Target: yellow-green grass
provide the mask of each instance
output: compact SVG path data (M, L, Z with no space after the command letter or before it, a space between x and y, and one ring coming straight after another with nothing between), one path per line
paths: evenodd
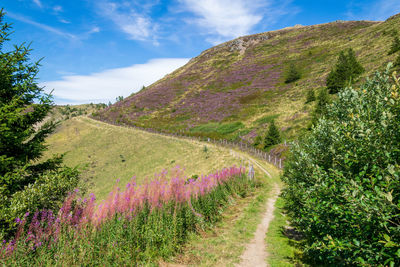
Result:
M261 182L261 186L252 194L244 199L239 198L231 200L233 203L224 211L222 220L216 226L211 229L207 229L200 234L192 234L189 238L189 240L183 249L182 253L165 265L183 264L193 266L233 266L240 262L240 257L243 253L246 245L250 242L258 225L261 221L264 212L266 207L265 203L270 196L270 192L274 185L279 182L280 171L267 163L258 162L271 174L272 178L265 174L255 165L256 174L256 178Z
M83 182L88 180L88 193L94 193L98 199L104 199L113 188L117 179L121 180L118 185L122 188L135 176L138 184L147 179L152 179L155 173L159 173L164 169L170 169L178 165L185 168L185 172L187 176L207 174L234 164L239 165L240 161L231 155L229 149L208 145L203 143L163 136L144 132L136 129L114 126L85 117L76 117L62 123L53 135L48 137L46 141L49 148L44 157L48 157L52 154L67 152L64 162L69 166L86 166L82 173Z

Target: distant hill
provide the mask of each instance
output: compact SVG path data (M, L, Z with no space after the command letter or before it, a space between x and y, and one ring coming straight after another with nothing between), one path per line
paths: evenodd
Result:
M395 57L387 54L393 38L393 32L400 27L400 16L396 15L383 22L361 21L341 21L311 26L297 26L275 31L241 37L208 49L174 72L139 92L101 111L94 114L94 118L112 123L134 125L168 131L183 131L189 134L221 138L242 139L251 142L257 134L263 134L269 122L274 118L286 139L292 139L298 136L306 127L313 104L305 104L306 94L309 88L317 90L324 86L326 78L337 59L339 51L352 47L365 70L364 77L385 66L390 61L394 61ZM290 84L285 84L285 74L292 63L301 71L301 79Z

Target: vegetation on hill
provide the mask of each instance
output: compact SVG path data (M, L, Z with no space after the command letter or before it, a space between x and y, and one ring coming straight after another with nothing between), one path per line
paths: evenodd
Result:
M272 120L272 121L269 125L267 133L264 140L264 149L266 149L281 142L281 138L280 133L276 125L274 120Z
M0 153L0 239L14 232L17 221L24 216L30 218L29 214L39 209L57 209L67 194L78 184L78 174L76 170L62 166L62 156L53 156L46 161L38 162L46 148L44 140L55 129L55 124L51 122L40 124L46 117L52 107L51 96L43 92L36 82L36 76L38 72L39 62L29 63L30 48L23 45L16 46L10 51L4 51L5 42L9 41L10 31L10 25L4 22L4 13L1 9L0 14Z
M305 105L306 104L310 103L316 100L316 98L314 90L312 89L313 88L309 89L307 93Z
M44 211L35 213L33 220L29 227L29 233L24 231L25 219L20 222L20 231L13 241L0 245L0 260L6 264L13 265L46 263L52 265L136 265L155 261L160 257L167 258L179 250L187 239L188 234L207 225L211 225L220 220L223 207L229 204L231 197L244 197L254 190L256 182L247 178L242 168L232 167L195 179L187 179L179 168L174 170L167 179L167 172L160 173L153 181L138 186L133 179L127 186L125 190L116 189L105 202L96 205L94 195L88 200L78 200L74 193L68 197L59 212L55 214Z
M341 51L339 54L338 60L335 66L331 71L328 76L326 81L327 87L330 93L334 94L339 92L343 88L350 85L356 83L357 79L365 70L357 60L353 49L350 48L346 51Z
M286 83L290 83L299 80L301 77L301 75L299 71L293 63L291 65L290 63L289 69L286 75L285 82Z
M326 111L309 134L292 147L292 158L286 163L283 178L287 185L284 194L287 210L293 224L304 236L304 246L305 256L315 265L356 266L398 266L400 262L400 235L399 231L400 183L399 153L400 149L400 80L394 75L390 76L390 65L384 74L377 73L359 89L348 88L343 89L332 103L326 106Z
M316 92L326 85L326 79L340 52L352 48L358 61L368 72L363 73L360 78L365 77L394 58L387 54L393 38L390 33L399 26L400 17L396 16L384 22L351 21L331 23L276 31L241 37L209 49L194 58L186 65L153 84L96 114L95 119L116 123L132 125L172 132L183 132L189 135L211 136L218 138L247 141L252 144L257 135L265 136L267 129L266 124L260 121L263 117L276 116L276 122L280 128L283 139L294 140L305 132L313 109L313 105L304 105L308 91L312 88ZM291 83L285 83L285 73L290 67L293 63L301 73L301 79ZM220 131L218 126L227 125L234 125L239 122L242 127L232 127L230 131Z
M95 194L98 199L105 199L118 178L119 184L122 188L129 182L133 175L137 175L137 183L142 183L151 178L155 172L160 173L165 169L169 169L178 165L184 166L189 177L209 173L228 166L241 164L240 160L230 155L229 149L207 144L207 151L204 151L204 144L186 140L182 140L145 132L136 129L120 127L104 123L85 117L76 117L62 123L53 134L46 139L46 144L50 150L43 155L50 158L52 153L65 154L64 161L69 166L79 165L84 168L81 172L81 181L85 184L89 191Z

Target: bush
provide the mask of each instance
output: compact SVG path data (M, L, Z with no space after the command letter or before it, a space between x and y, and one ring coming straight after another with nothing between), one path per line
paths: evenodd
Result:
M279 129L276 127L275 122L273 119L270 124L266 135L264 141L264 149L265 149L273 145L278 144L282 141L281 140Z
M315 94L313 89L309 89L307 92L306 101L305 103L307 104L312 102L316 100Z
M286 73L285 83L290 83L299 80L301 78L301 74L300 73L294 64L292 64L294 63L290 64L287 74Z
M390 49L388 53L388 55L391 55L399 51L400 51L400 40L398 36L395 36L391 45Z
M361 73L362 74L364 72L364 68L361 65L356 59L354 51L351 48L346 51L341 51L337 62L335 66L328 75L326 83L329 92L333 94L338 92L343 88L348 85L355 82Z
M136 185L134 180L128 184L125 190L120 190L116 188L105 202L96 204L93 194L89 200L79 200L73 193L68 197L57 214L45 211L35 213L28 231L21 231L14 240L5 244L0 243L0 262L8 266L23 266L45 262L50 266L96 266L100 265L113 266L142 266L151 263L157 263L159 257L167 258L180 250L187 239L189 234L213 225L221 219L224 207L231 204L236 197L244 197L254 190L257 185L256 181L248 179L243 168L231 167L209 175L200 177L196 175L191 179L187 179L181 170L177 169L171 172L170 179L166 179L166 172L156 176L154 180L142 185ZM25 223L22 218L21 226Z
M326 115L320 119L309 135L292 147L292 157L285 164L283 180L287 185L283 195L287 203L286 207L293 225L304 234L304 254L314 265L351 266L400 266L400 219L399 215L400 201L400 100L399 96L400 84L399 79L392 79L389 74L390 65L384 74L377 74L363 85L359 90L348 88L339 93L338 99L328 106Z

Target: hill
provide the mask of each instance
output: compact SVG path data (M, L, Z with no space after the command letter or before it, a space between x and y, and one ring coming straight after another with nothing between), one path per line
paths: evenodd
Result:
M138 178L136 182L140 183L147 179L153 178L154 173L160 173L165 169L171 169L178 165L185 168L185 174L189 176L206 174L234 164L240 165L240 160L232 156L229 149L207 145L207 149L200 142L192 142L145 132L136 129L119 127L96 121L86 117L78 116L63 122L52 135L45 140L49 148L45 157L55 153L66 153L64 162L69 166L74 166L78 165L86 168L82 174L82 182L89 184L88 191L95 194L100 199L105 198L119 179L119 186L124 187L134 175Z
M392 41L392 34L399 26L400 16L396 15L383 22L361 21L341 21L311 26L297 26L276 31L241 37L206 50L179 69L139 92L101 111L94 114L94 118L112 123L133 125L165 131L180 131L192 135L198 135L235 140L241 139L252 142L257 134L265 133L266 125L274 118L285 138L292 139L299 135L305 128L313 104L305 105L306 93L311 88L317 90L324 86L326 77L335 63L340 51L351 47L366 70L364 77L396 58L386 55ZM285 84L285 75L292 63L301 71L301 79L296 82Z

